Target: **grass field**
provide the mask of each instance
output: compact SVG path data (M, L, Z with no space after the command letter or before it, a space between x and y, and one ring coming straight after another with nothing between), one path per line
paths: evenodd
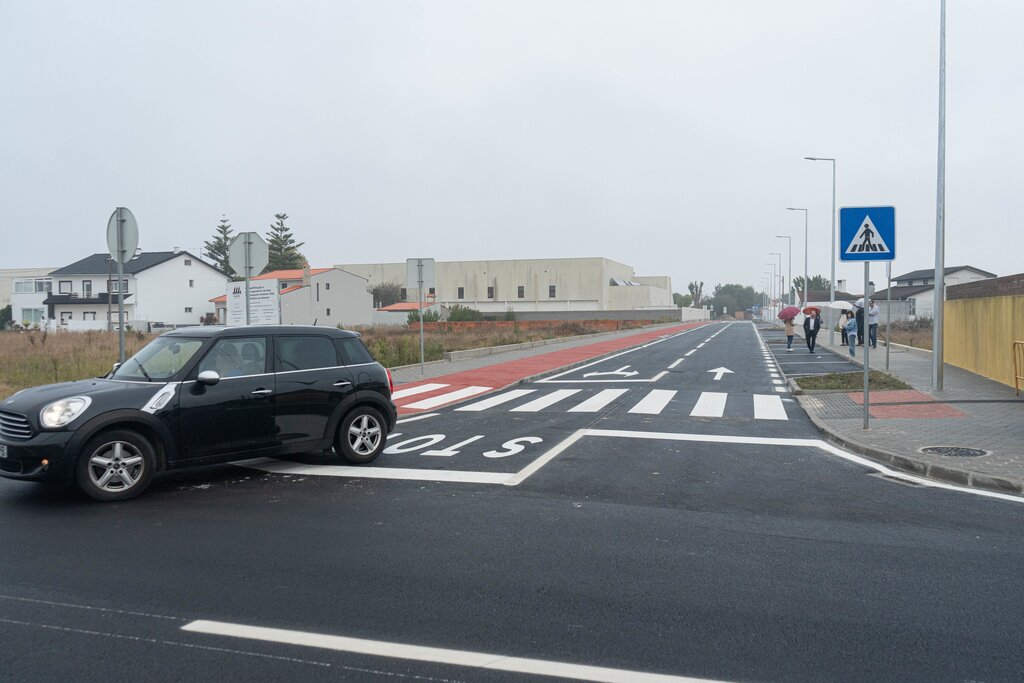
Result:
M118 359L118 338L116 333L95 331L46 333L41 331L12 332L0 332L0 401L23 388L44 384L103 376ZM585 322L553 322L548 326L532 327L528 330L482 326L476 328L433 331L425 333L424 356L427 361L442 359L446 352L586 334L602 330L599 325ZM375 358L388 368L419 362L419 330L404 327L377 327L357 330ZM126 353L129 357L156 336L130 332L126 336Z

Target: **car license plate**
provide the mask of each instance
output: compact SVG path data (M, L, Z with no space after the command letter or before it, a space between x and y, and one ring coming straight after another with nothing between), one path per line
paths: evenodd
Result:
M0 444L0 458L4 458L3 459L7 458L8 454L7 450L7 446L3 444Z

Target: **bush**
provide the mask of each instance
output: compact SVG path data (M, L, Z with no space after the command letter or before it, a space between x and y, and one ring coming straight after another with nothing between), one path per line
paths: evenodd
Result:
M423 315L423 322L438 322L440 319L440 312L428 310ZM418 311L410 311L407 318L408 325L419 324L419 318Z
M478 321L483 320L484 316L479 310L474 309L457 304L450 308L449 320L453 322L474 321Z

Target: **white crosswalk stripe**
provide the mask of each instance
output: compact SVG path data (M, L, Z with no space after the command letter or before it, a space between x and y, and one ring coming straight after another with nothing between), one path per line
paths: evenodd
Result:
M479 412L511 401L521 397L535 392L537 390L531 389L517 389L485 399L481 401L464 406L456 408L457 411L464 411Z
M697 402L690 413L690 417L723 417L726 405L728 394L720 392L702 392Z
M479 394L490 390L492 387L476 386L469 386L455 391L449 392L435 396L410 404L406 404L401 407L405 408L420 410L428 410Z
M754 405L754 413L755 419L778 420L788 420L784 405L781 398L776 395L753 395Z
M448 384L433 383L429 383L404 389L399 389L392 394L392 399L397 400L411 396L429 392L445 388L449 386Z
M512 412L537 412L581 391L580 389L560 389L520 406L511 409Z
M613 401L629 391L628 389L605 389L574 407L570 408L568 412L598 412Z
M645 414L656 415L661 413L678 392L670 390L651 390L645 397L632 408L628 412L636 414Z

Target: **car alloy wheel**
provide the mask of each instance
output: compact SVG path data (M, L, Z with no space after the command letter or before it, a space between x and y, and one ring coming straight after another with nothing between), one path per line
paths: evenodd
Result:
M125 430L105 432L90 440L82 452L78 467L78 483L87 494L99 500L122 500L134 497L147 487L152 476L154 459L152 447L146 439L136 432Z
M366 406L356 408L341 423L336 444L336 448L345 459L356 464L365 464L375 459L383 449L386 441L386 433L383 419L378 411Z

